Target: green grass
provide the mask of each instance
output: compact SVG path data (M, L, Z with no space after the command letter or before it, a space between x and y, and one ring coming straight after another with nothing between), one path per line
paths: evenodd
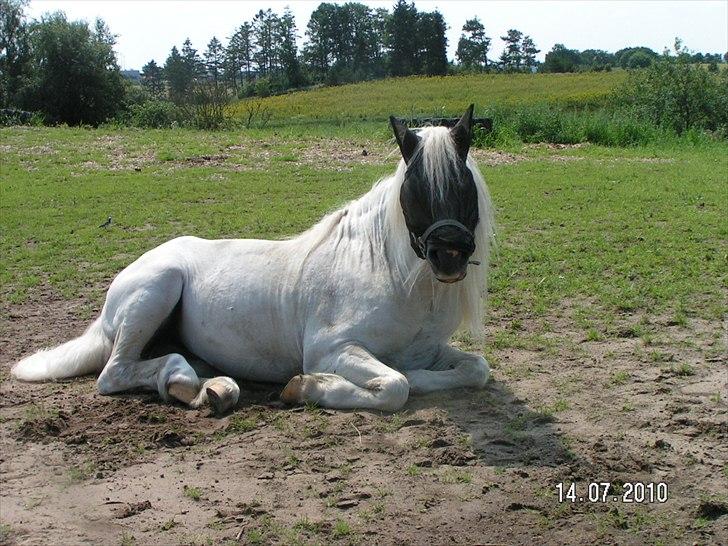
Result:
M115 274L147 250L175 236L282 238L306 229L328 211L367 191L376 179L394 170L396 154L379 164L354 163L343 168L324 153L314 160L274 161L273 157L303 156L306 150L333 145L316 130L298 139L278 131L204 133L190 130L96 130L57 128L0 129L0 256L0 304L4 309L27 301L43 301L49 291L68 299L82 298L87 307L78 312L87 319L102 301L104 291ZM716 320L725 310L723 297L728 277L728 233L724 175L728 145L718 143L693 146L630 149L592 146L556 151L543 148L513 148L523 161L483 168L497 209L498 239L490 281L490 307L502 316L539 317L565 305L588 310L587 337L596 340L610 332L608 318L640 311L671 318L679 325L696 316ZM550 351L557 341L516 327L500 333L495 345ZM108 230L97 227L110 215L115 219ZM401 420L395 415L387 426L396 431ZM240 421L241 432L252 424ZM203 155L217 160L197 162ZM377 145L387 148L384 136Z
M236 115L244 115L246 101L260 101L271 117L271 123L284 125L336 120L386 120L389 115L410 116L429 116L460 115L468 104L475 103L479 112L487 107L510 106L539 103L570 105L599 104L618 85L624 81L627 73L620 71L571 74L493 74L426 77L421 76L373 81L334 87L325 87L262 99L247 99L232 107Z
M199 487L191 486L184 485L183 489L183 493L185 497L189 498L194 501L199 501L202 497L202 491Z

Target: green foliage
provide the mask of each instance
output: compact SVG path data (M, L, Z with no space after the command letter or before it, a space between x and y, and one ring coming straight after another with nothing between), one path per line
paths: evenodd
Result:
M566 48L563 44L555 44L550 51L546 53L544 61L539 70L543 72L564 73L577 71L581 61L581 55L579 51Z
M488 67L488 60L487 56L491 42L491 38L486 36L484 26L477 17L466 21L462 29L463 33L459 40L456 53L456 57L461 66L468 70L481 70Z
M656 52L649 48L642 46L630 47L619 50L614 54L614 58L616 65L624 69L629 68L639 68L640 66L645 67L652 63L646 63L644 59L649 57L650 61L655 61L660 56ZM633 56L637 55L637 60L631 63L636 66L630 67L630 63Z
M477 132L475 136L475 146L480 147L489 147L527 143L575 144L584 142L619 147L643 145L673 139L672 133L661 129L648 122L635 119L625 113L610 111L604 107L593 110L561 107L557 105L540 104L531 106L499 107L487 109L485 115L493 118L494 130L490 133Z
M690 63L689 56L678 53L677 58L666 54L661 57L645 70L631 73L627 81L615 94L615 103L626 107L630 114L637 118L680 134L690 130L705 130L718 132L723 137L728 136L728 72L724 71L718 74L708 71L702 66Z
M182 120L182 114L174 104L168 101L158 100L151 100L140 104L132 106L130 113L130 124L137 127L148 128L170 128L175 124L179 124Z
M164 95L165 90L163 69L157 65L155 61L153 59L142 68L141 77L141 84L147 91L149 95L157 99L161 99Z
M23 103L28 108L44 112L47 121L57 123L96 125L115 115L121 106L124 92L123 82L113 49L115 40L102 20L97 20L93 30L85 21L68 21L62 12L42 17L40 22L33 24L31 28L31 39L33 50L32 68L30 82L24 93Z
M0 107L4 108L17 105L20 99L19 94L21 90L27 83L27 79L30 72L31 54L29 29L24 17L23 7L27 4L27 0L0 0Z

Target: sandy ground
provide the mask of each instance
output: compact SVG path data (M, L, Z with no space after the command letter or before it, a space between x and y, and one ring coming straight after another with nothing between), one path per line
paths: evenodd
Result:
M626 328L623 337L591 342L569 329L568 305L561 316L549 317L557 350L504 348L495 351L494 378L483 391L457 391L411 399L400 414L283 407L278 400L279 386L246 384L236 411L220 420L207 411L162 404L154 393L102 397L96 393L93 377L51 384L23 384L9 378L10 364L30 351L80 334L88 321L79 319L85 301L67 302L48 293L42 303L11 307L0 322L0 543L15 544L436 544L728 544L728 399L724 325L692 320L687 325L661 324L662 336L649 349ZM623 503L619 496L634 483L668 483L668 502ZM558 502L556 484L576 482L576 496L587 498L589 482L611 482L606 502Z

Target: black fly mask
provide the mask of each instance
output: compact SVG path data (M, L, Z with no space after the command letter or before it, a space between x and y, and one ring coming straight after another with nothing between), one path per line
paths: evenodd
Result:
M466 163L472 137L473 104L471 105L456 125L449 131L456 153L455 161L442 160L447 162L447 169L439 169L437 173L427 171L423 157L420 137L395 118L391 116L390 121L407 167L400 193L400 201L409 233L412 249L419 258L427 260L438 280L449 283L461 280L466 276L468 263L469 259L475 250L474 232L479 220L478 203L478 191L472 174ZM433 179L444 175L445 179Z

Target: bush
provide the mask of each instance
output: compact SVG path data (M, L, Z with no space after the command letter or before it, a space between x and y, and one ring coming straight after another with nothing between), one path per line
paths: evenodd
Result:
M41 113L21 110L13 108L4 108L0 110L0 127L6 127L22 125L26 125L39 126L43 124L43 117Z
M132 105L130 109L130 116L129 121L131 125L144 128L169 128L181 121L181 115L177 107L169 101L151 100L140 104Z
M687 55L679 54L676 58L665 54L647 69L630 74L626 82L616 93L614 97L615 106L627 109L628 113L642 120L675 132L679 135L690 129L706 130L724 135L728 132L728 75L712 73L700 65L690 63Z
M485 115L493 118L493 132L476 131L474 139L476 147L506 147L521 143L538 143L571 144L586 142L607 146L627 147L670 141L676 137L674 131L660 127L648 121L638 119L626 112L602 108L597 110L568 108L550 105L537 105L524 107L491 109ZM691 143L703 141L706 137L703 133L697 132L688 139L687 133L685 137Z

